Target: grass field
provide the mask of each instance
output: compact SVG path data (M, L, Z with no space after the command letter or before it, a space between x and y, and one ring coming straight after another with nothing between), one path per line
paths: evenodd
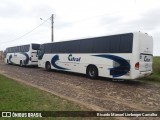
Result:
M74 103L61 98L44 91L40 90L35 88L18 82L14 80L8 78L2 75L0 75L0 111L44 111L90 111L90 110L84 107ZM13 118L12 116L11 120L72 120L97 120L115 120L115 118L114 117L110 118L110 117L105 118L101 117L82 117L53 117L33 118ZM10 120L10 118L0 118L0 120Z
M18 82L8 78L2 75L0 75L0 111L89 111L89 109L85 108L85 107L66 100L56 96L49 93L32 87ZM113 118L107 117L108 118L99 117L101 118L93 117L89 117L85 118L79 117L45 117L43 118L11 118L11 120L71 120L107 120L115 120L115 118L111 117ZM0 118L0 120L10 120L9 118Z
M80 106L77 105L73 103L67 101L44 91L28 86L25 85L9 79L1 75L0 76L0 109L1 111L10 110L18 110L27 111L31 110L36 111L45 111L49 110L54 111L60 110L58 111L67 110L65 111L72 110L74 111L81 110Z
M143 80L147 80L151 81L160 82L160 57L153 57L153 74L151 76L144 78L143 79Z
M1 75L0 76L0 111L82 111L82 109L87 111L87 109L83 108L76 104L63 99L46 92L20 83L13 80L7 78ZM44 118L48 120L52 118ZM3 119L3 120L8 118L0 118ZM31 119L29 118L23 118L26 119ZM16 118L11 118L14 119L18 119ZM34 117L33 119L35 119ZM60 119L59 117L58 119ZM69 118L67 119L69 120Z

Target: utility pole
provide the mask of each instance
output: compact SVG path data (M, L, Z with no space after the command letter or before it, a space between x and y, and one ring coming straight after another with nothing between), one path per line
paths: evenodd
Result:
M54 42L54 33L53 29L54 19L54 14L52 14L51 19L51 42Z

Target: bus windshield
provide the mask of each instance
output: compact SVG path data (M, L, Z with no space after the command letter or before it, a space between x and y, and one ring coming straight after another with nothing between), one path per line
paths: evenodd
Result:
M32 44L32 49L35 50L39 50L40 49L40 45L38 44Z

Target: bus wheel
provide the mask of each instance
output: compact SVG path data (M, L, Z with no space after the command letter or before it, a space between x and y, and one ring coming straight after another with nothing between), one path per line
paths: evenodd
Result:
M98 70L96 66L92 65L91 65L87 67L87 72L86 70L88 77L91 77L89 78L93 79L97 78L98 74Z
M20 64L20 66L23 67L23 63L21 59Z
M7 64L9 64L8 58L7 60Z
M46 62L46 63L45 67L47 71L50 71L51 70L51 66L50 62Z

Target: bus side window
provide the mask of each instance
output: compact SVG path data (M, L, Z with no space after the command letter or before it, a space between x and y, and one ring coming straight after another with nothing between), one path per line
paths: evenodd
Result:
M110 43L109 48L109 52L112 53L119 53L120 45L120 36L112 36L108 39L110 39L109 42Z
M120 52L123 53L131 53L132 52L133 38L133 34L129 34L127 35L121 35L120 49Z

